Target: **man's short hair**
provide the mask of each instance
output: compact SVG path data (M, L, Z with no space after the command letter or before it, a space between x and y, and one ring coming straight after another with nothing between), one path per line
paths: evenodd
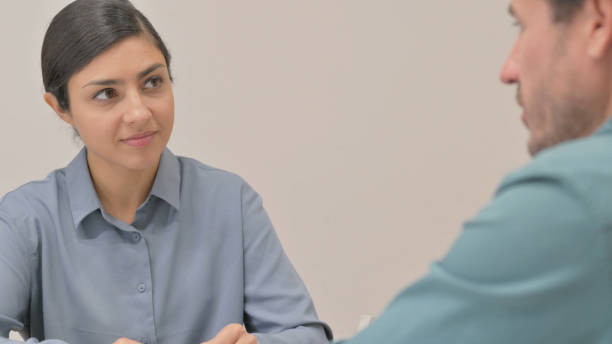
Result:
M547 0L552 8L553 12L553 20L556 22L566 22L572 19L575 12L583 6L585 0Z

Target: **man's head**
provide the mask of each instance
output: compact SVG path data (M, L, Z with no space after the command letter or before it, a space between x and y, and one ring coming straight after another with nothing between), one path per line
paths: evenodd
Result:
M520 29L520 34L501 72L501 80L505 83L518 85L517 98L524 111L522 118L530 133L528 147L530 154L534 155L544 149L565 141L590 135L608 118L612 110L612 0L511 0L510 11L515 18Z

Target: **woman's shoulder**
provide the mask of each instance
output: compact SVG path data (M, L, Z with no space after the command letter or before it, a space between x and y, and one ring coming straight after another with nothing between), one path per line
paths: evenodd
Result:
M210 184L210 183L227 185L228 186L233 185L240 186L247 183L242 177L235 173L226 170L211 166L193 158L182 156L176 156L179 163L182 178L189 183L203 183Z
M181 156L176 158L180 169L180 188L181 198L188 198L198 203L207 204L215 204L221 207L232 207L240 203L245 194L254 192L250 185L238 174L208 165L195 159Z
M46 178L29 182L20 186L0 197L0 215L4 218L9 217L15 219L20 219L29 218L36 214L42 214L47 213L49 209L57 207L64 191L63 188L64 173L63 169L59 169L50 173Z

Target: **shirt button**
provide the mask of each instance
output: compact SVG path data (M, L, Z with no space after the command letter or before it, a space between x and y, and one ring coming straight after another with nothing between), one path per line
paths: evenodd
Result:
M146 285L144 283L140 283L137 287L137 290L141 293L142 293L146 291Z
M140 233L138 233L134 232L133 234L132 232L132 238L134 242L135 243L139 242L141 238L141 237Z

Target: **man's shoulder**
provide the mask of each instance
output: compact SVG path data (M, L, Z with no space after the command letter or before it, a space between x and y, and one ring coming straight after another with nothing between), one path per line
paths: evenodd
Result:
M524 178L534 176L547 176L573 180L576 182L589 182L589 179L584 179L584 177L590 176L612 181L612 136L593 136L588 138L578 139L562 143L542 151L527 165L511 174L510 177L519 178Z
M566 142L540 152L530 163L506 176L497 192L498 195L519 186L535 189L539 186L546 185L556 189L560 192L568 195L597 214L607 217L612 221L612 217L607 216L607 200L612 192L612 136L600 135Z

